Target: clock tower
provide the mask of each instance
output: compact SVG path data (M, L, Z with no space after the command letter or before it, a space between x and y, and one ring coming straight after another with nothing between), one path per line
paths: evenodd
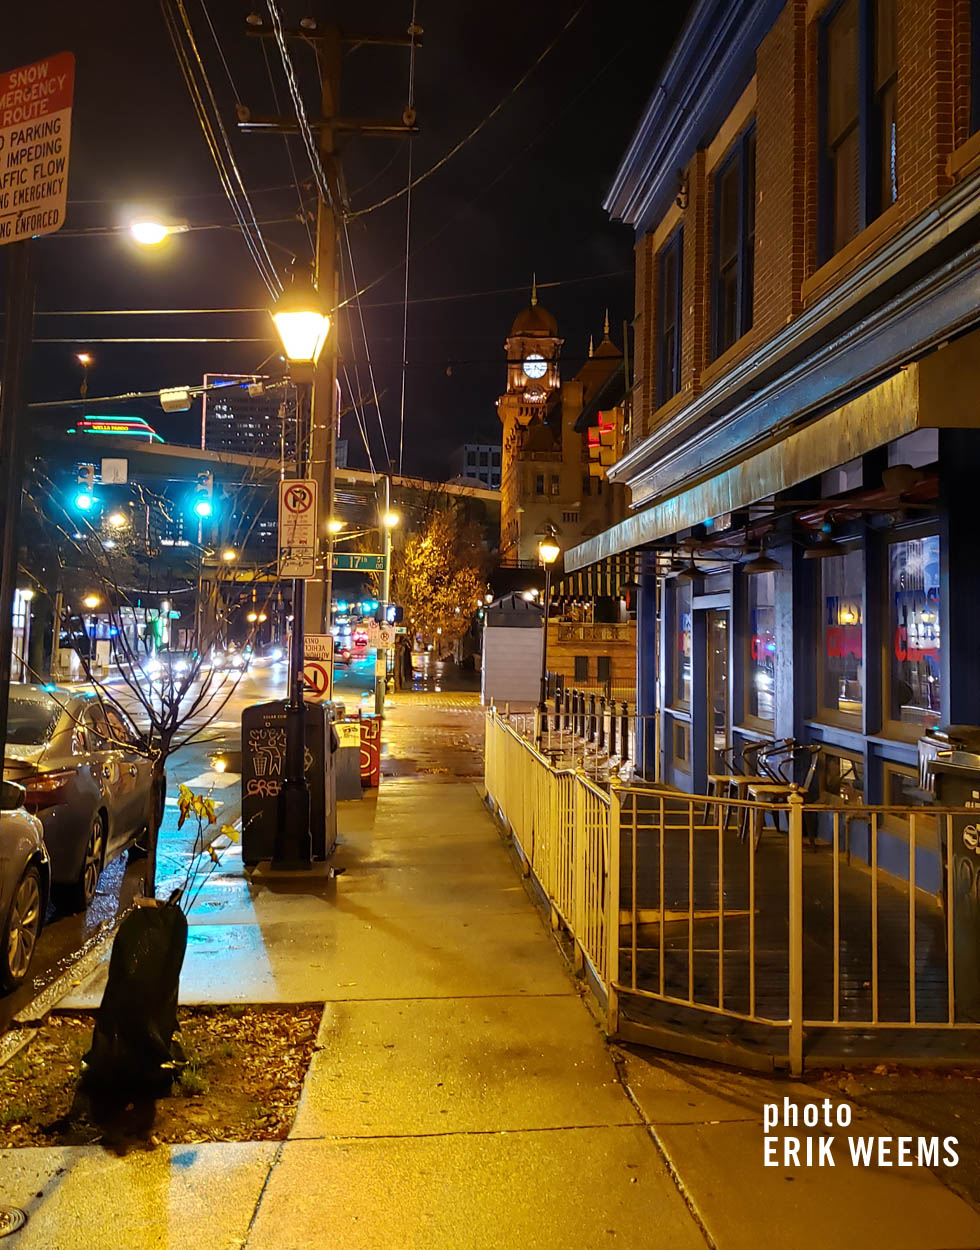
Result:
M525 481L530 470L527 463L530 455L549 483L555 479L547 468L549 460L560 464L562 454L559 355L562 344L555 317L538 302L536 284L533 280L529 304L519 312L505 341L507 368L507 389L497 402L498 414L502 423L501 518L501 555L503 559L533 559L539 537L535 518L530 515L526 498L529 489L539 485L537 475L532 481Z

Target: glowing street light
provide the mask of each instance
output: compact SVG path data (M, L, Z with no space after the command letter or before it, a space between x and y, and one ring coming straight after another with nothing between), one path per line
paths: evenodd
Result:
M292 364L316 364L330 328L330 320L324 300L308 280L298 279L284 289L271 313L287 359Z
M391 529L395 527L399 524L401 519L399 515L392 511L387 511L382 517L382 524L387 529Z
M542 619L543 632L542 641L542 660L539 705L538 732L538 746L540 747L547 711L546 705L547 687L547 634L550 603L551 567L561 553L553 527L549 526L546 535L538 544L538 556L545 569L545 584L542 599L543 610Z
M222 553L222 560L227 563L235 562L239 554L233 549L224 549Z
M166 224L160 221L149 219L144 219L130 222L130 232L135 241L145 246L157 246L164 242L170 235L179 229Z
M85 596L83 600L83 605L90 610L95 610L99 605L101 601L100 597L96 594L92 593Z
M338 518L330 518L327 522L327 529L329 533L336 534L342 531L345 526L345 522Z
M117 530L125 528L128 524L128 518L121 512L118 511L111 514L107 519L109 526Z
M24 601L31 601L35 596L35 592L33 588L28 587L18 591L18 593Z

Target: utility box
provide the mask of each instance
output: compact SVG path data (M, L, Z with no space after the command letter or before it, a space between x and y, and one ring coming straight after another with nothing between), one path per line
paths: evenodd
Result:
M481 672L481 701L484 705L509 703L534 707L539 703L543 640L543 610L538 602L526 600L516 592L500 598L486 608L483 638L483 656Z
M957 1022L980 1022L980 726L952 725L930 731L929 739L936 744L935 754L925 764L926 776L934 785L936 801L939 806L975 808L976 814L955 815L950 818L950 846L943 846L943 866L952 861L951 883L952 897L946 899L947 908L952 908L953 928L953 964L956 1016ZM943 891L947 894L949 877L944 870ZM940 836L945 840L945 819L940 824Z
M369 788L377 788L380 784L381 740L382 717L375 715L361 716L360 727L360 775L362 786Z
M282 820L282 789L286 774L287 701L277 700L246 708L242 715L242 856L244 864L250 866L274 857L277 831ZM327 859L334 850L337 833L334 767L337 740L325 704L305 703L305 771L310 790L312 857L314 861Z

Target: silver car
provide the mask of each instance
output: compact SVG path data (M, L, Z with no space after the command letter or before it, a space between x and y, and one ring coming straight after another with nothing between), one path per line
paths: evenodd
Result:
M24 808L25 791L21 787L9 782L0 784L0 991L7 992L20 984L27 976L45 914L50 883L50 868L40 821Z
M155 790L152 763L135 728L120 707L107 698L53 687L11 684L4 777L26 787L26 807L40 817L51 865L52 895L59 906L71 911L82 911L92 901L103 866L127 848L145 855L150 834L162 814L162 795Z

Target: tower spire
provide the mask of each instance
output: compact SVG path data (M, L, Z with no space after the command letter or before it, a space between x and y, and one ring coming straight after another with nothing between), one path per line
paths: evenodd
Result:
M593 337L590 333L588 354L589 358L592 358L594 354L594 342Z
M605 340L609 338L610 334L609 312L607 307L605 311L605 315L603 331Z
M536 305L538 301L537 295L536 278L536 274L532 273L532 278L531 299L530 301L532 306Z

